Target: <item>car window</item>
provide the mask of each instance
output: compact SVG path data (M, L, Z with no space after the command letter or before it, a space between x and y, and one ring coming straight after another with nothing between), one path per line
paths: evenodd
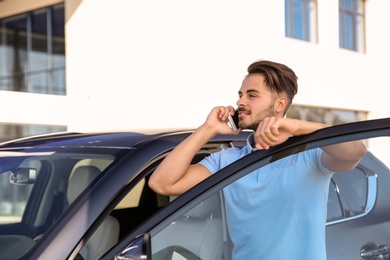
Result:
M328 211L327 223L332 224L366 215L373 207L378 195L377 193L378 175L379 166L383 163L369 151L367 155L356 168L351 171L340 174L335 174L332 178L332 182L329 188ZM385 176L389 173L385 171L383 174Z
M329 186L329 190L327 206L328 207L327 216L327 222L329 222L340 219L343 217L343 213L339 198L338 197L338 192L336 184L332 181Z
M150 174L155 168L154 164L150 169L146 170L147 176L143 178L131 189L127 192L123 199L119 202L111 213L103 219L100 225L96 228L80 250L78 254L85 260L92 260L100 258L104 253L117 243L121 239L154 213L169 203L169 197L160 195L157 194L146 185Z
M27 204L28 199L34 186L34 180L26 180L26 182L17 179L17 175L11 171L7 171L0 175L0 224L15 223L20 223ZM38 160L31 160L25 162L23 166L27 167L20 170L20 175L34 175L35 178L40 171L42 167L42 163Z
M9 247L8 243L0 245L0 259L3 253L12 258L21 256L31 248L59 218L62 213L70 206L90 183L101 174L114 160L118 149L91 149L87 150L79 149L54 148L37 151L0 151L0 237L8 241L12 237L16 238L20 246Z
M267 168L273 170L271 174L277 174L276 171L282 166L275 161L255 171L220 189L203 201L186 205L184 213L177 212L166 222L162 223L151 231L152 259L197 259L231 259L232 245L229 234L238 230L229 226L227 212L233 209L226 204L235 200L234 196L239 198L240 194L236 194L226 202L226 196L232 196L225 192L233 185L248 177L249 182L259 183L267 180L270 175L263 175L262 169ZM390 171L370 150L376 151L369 146L369 151L358 166L351 171L344 173L334 173L329 183L329 190L327 205L328 209L324 219L330 224L342 224L341 220L353 220L365 216L372 210L377 198L377 174L386 174L385 178L390 178ZM270 204L265 206L268 210L275 211L275 217L279 214L291 215L283 201L283 197L279 197L274 194ZM239 224L239 229L248 229L248 232L258 232L256 225L262 221L260 215L258 220L249 225ZM294 154L279 161L285 163L293 163ZM249 194L254 199L266 195L261 191L257 194ZM267 235L275 233L265 227L264 231ZM358 258L360 253L350 252L353 257ZM293 196L295 187L292 187L289 194ZM308 189L307 196L311 196L313 192ZM332 237L337 235L330 232L327 236ZM381 172L377 170L377 165L381 165ZM295 177L299 176L299 172L295 172ZM284 189L283 184L277 189ZM247 210L254 210L250 206ZM340 254L340 250L333 254ZM381 156L380 150L376 150Z
M144 189L145 183L145 179L143 179L127 194L115 208L117 210L121 209L138 207L139 205L143 189Z
M335 174L333 177L333 182L331 186L333 186L334 195L332 194L332 199L328 199L328 211L330 215L336 211L334 208L341 208L341 212L335 216L328 217L328 221L355 216L364 213L366 205L368 188L368 180L369 174L366 175L362 167L356 167L355 169L349 172L344 173L340 174ZM334 203L336 205L331 205Z
M157 194L148 187L147 183L150 176L161 161L160 159L145 169L140 175L145 177L139 180L134 187L125 192L122 199L120 201L110 213L95 230L78 253L85 259L95 259L100 257L109 249L140 224L160 209L172 202L177 197L171 196L164 196ZM201 150L193 158L192 163L197 163L210 153L210 152ZM103 235L107 238L103 240L113 242L102 246L99 241ZM218 145L216 149L221 149ZM95 252L93 254L89 253L93 251Z
M324 168L319 172L313 172L319 167L319 163L313 163L308 166L309 171L303 171L301 167L295 172L288 170L289 166L296 165L298 160L306 160L306 154L298 153L272 162L262 167L257 168L246 175L216 191L212 196L193 206L184 213L180 214L163 227L157 227L155 232L151 230L152 259L175 259L175 257L181 257L185 259L231 259L232 251L232 233L239 237L241 231L264 236L274 234L278 228L273 224L286 216L301 215L303 211L307 211L304 221L316 219L321 215L313 216L309 208L296 207L287 205L286 201L292 204L308 197L313 198L312 203L321 203L326 206L326 198L322 195L314 195L317 189L326 187L326 183L330 183L331 175L330 171ZM302 190L305 186L288 185L288 183L301 183L297 180L309 179L309 183L313 186L296 196L298 190ZM321 153L320 149L309 150L309 155L317 160ZM271 212L274 217L272 220L266 220L263 216L262 211ZM272 192L267 192L263 189L269 185L273 186ZM255 218L246 215L249 211L254 211ZM325 224L326 215L322 215L323 220ZM298 225L291 223L290 228ZM244 237L237 240L244 241ZM253 165L247 165L250 169ZM251 241L250 236L246 240ZM294 218L290 220L295 223ZM264 225L259 223L268 223Z
M177 218L162 230L152 237L152 260L179 259L222 259L224 249L228 246L230 246L227 228L224 222L225 217L224 206L222 202L223 196L221 192L217 192Z

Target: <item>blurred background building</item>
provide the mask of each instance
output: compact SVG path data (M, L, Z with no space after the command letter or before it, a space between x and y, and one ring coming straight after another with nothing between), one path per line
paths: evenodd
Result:
M233 1L209 0L187 1L180 0L114 1L92 0L0 0L0 107L0 142L26 136L61 131L88 131L193 128L202 123L212 108L218 105L235 105L238 89L250 63L259 59L268 59L286 64L295 70L299 78L299 90L288 116L335 124L389 116L388 99L385 94L389 88L388 69L390 38L386 25L390 24L390 0L253 0Z

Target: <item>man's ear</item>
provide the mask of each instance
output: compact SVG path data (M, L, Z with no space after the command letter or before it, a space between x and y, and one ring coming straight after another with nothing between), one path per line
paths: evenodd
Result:
M285 110L287 105L287 98L283 96L282 96L280 97L279 97L275 100L274 107L275 112L280 113L284 113Z

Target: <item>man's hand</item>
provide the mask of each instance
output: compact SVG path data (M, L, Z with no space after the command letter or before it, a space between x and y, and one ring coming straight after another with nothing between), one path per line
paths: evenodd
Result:
M272 146L285 142L291 135L295 135L299 129L299 120L285 118L269 117L265 117L259 124L257 129L254 134L255 148L259 150L265 149L268 150Z
M204 126L211 130L215 135L220 134L236 134L240 133L241 129L240 129L236 132L232 130L228 124L228 115L234 115L235 111L233 107L231 106L223 107L225 106L220 106L212 109L212 110L208 116L205 123L202 125Z

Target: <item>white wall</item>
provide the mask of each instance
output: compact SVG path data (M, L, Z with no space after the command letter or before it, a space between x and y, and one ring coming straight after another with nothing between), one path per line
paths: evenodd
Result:
M1 123L33 124L52 125L66 125L69 123L68 116L68 102L66 97L62 96L56 96L36 94L20 92L0 91L0 105L1 109L0 118Z
M299 78L300 88L295 103L374 111L370 117L389 116L382 104L386 100L382 92L387 84L385 75L380 68L373 69L378 58L389 57L387 45L376 40L383 37L378 25L388 20L383 10L389 10L390 3L385 0L367 1L367 21L377 24L367 27L370 38L366 55L339 49L338 44L338 1L319 0L319 44L286 38L284 34L284 1L249 0L241 1L212 1L206 0L192 1L172 0L162 1L158 0L140 1L117 0L109 3L103 0L83 0L66 24L67 54L67 78L68 94L74 105L69 126L71 130L167 128L195 127L202 123L211 108L217 105L235 104L237 93L248 65L256 59L268 59L285 63L295 70ZM377 52L380 43L381 51Z

